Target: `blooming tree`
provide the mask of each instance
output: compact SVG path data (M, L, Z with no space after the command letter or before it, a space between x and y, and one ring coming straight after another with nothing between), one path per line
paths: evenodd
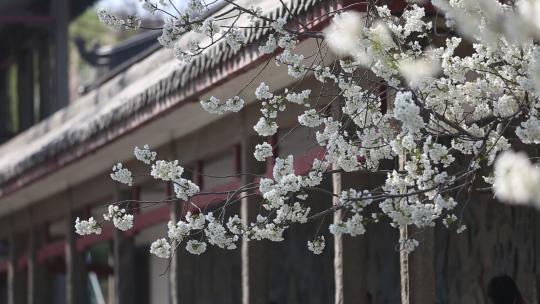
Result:
M208 13L213 7L202 0L189 0L185 8L179 9L170 2L143 0L143 7L153 14L163 14L164 21L159 43L172 50L180 61L189 62L216 44L223 44L235 52L246 46L248 30L268 27L271 31L258 46L260 54L274 54L276 64L287 66L288 76L300 80L313 76L323 86L335 88L330 102L322 105L317 102L322 94L293 88L277 93L265 83L260 83L254 93L260 105L260 118L253 128L262 140L254 148L254 159L264 162L273 155L273 146L267 139L278 131L277 117L293 105L304 109L298 120L299 125L313 129L317 143L324 149L324 155L313 161L310 171L301 175L293 170L294 155L276 159L271 177L263 177L232 191L223 192L226 198L218 209L207 213L197 207L177 222L168 222L167 236L153 242L149 251L159 257L170 258L181 246L193 254L203 254L209 245L230 250L236 248L240 239L282 241L284 232L293 224L321 220L323 216L339 210L344 215L328 227L331 234L356 236L366 233L366 224L386 217L393 227L430 227L439 223L460 233L466 229L456 211L457 203L476 191L492 191L503 202L540 206L540 170L525 152L514 152L540 143L540 103L538 97L540 86L540 48L538 42L540 26L540 1L526 0L504 2L493 0L432 0L430 7L410 0L402 10L394 12L381 1L370 0L335 9L320 18L332 19L324 30L316 30L310 23L290 22L294 15L273 19L262 8L242 6L231 0L224 0L231 8L222 13ZM184 169L177 161L162 160L147 146L134 149L135 158L147 165L153 179L174 184L174 196L163 201L177 200L191 204L194 197L207 195L192 181L183 177ZM323 192L338 199L338 203L319 213L310 212L310 191L320 189L323 177L344 172L367 172L387 176L382 184L372 188L347 189L339 193ZM245 191L262 197L262 209L254 222L246 223L237 215L225 217L225 210L242 199ZM213 96L199 103L205 110L216 115L240 111L245 104L241 96ZM113 204L103 218L121 230L128 230L133 224L132 209ZM145 28L138 17L120 19L102 10L98 12L101 21L113 27ZM76 220L75 229L82 235L102 232L96 219ZM120 163L113 167L112 179L129 186L133 184L133 174ZM299 42L312 39L320 46L309 58L296 49ZM322 234L307 242L307 248L316 255L324 251L326 241ZM406 253L418 246L418 241L409 237L400 239L400 249ZM401 164L391 171L379 169L383 160L397 160ZM329 63L325 55L329 49L337 59ZM181 42L179 38L189 33L193 39ZM379 88L386 87L384 97Z

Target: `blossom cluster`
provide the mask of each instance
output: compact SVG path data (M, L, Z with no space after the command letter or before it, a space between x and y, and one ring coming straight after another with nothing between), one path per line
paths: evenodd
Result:
M130 170L126 168L124 168L122 163L117 163L117 164L113 166L112 171L113 171L110 175L112 179L123 184L125 184L131 186L133 182L132 174Z
M308 249L314 254L318 255L322 253L325 247L325 240L324 236L320 236L318 237L312 241L308 241Z
M156 179L174 183L174 190L176 197L183 200L187 200L199 192L199 187L191 181L181 177L184 171L183 167L179 166L177 160L173 161L156 160L157 153L149 148L146 144L143 148L135 147L134 152L135 158L145 164L151 166L150 175ZM105 221L111 221L115 227L123 231L128 230L133 227L134 215L127 213L127 209L123 208L116 205L109 205L107 211L103 216ZM124 167L122 163L118 163L113 167L113 171L110 175L113 180L130 186L134 183L131 171ZM97 222L92 218L82 221L77 219L75 227L77 233L83 235L95 233L97 234L101 233L101 229ZM163 241L157 248L161 248L160 255L163 255Z
M416 249L415 248L419 246L419 242L417 240L413 239L407 239L403 240L400 240L399 245L400 246L399 250L402 251L407 254L408 254Z
M167 240L163 238L162 238L153 242L150 247L150 252L158 257L163 258L169 258L171 254L171 246Z
M81 221L78 216L76 219L75 225L76 233L80 235L101 234L102 229L101 228L98 224L93 217L91 217L87 220L83 220Z
M363 224L363 216L357 213L352 216L352 217L345 221L336 222L330 225L329 229L332 234L336 235L347 234L351 236L355 236L362 235L366 232L366 230Z
M265 161L266 159L267 158L272 156L273 155L272 150L272 146L266 142L265 142L261 144L257 144L255 147L254 157L259 161Z
M234 51L238 50L246 44L247 40L244 29L235 25L236 21L231 23L223 20L232 19L235 15L235 10L231 11L228 17L217 19L211 16L201 18L204 14L209 12L209 5L203 0L189 0L183 8L175 7L171 10L170 2L166 1L143 0L141 5L143 9L151 15L163 15L163 22L161 35L157 39L160 44L166 48L173 49L176 58L184 62L188 62L197 56L202 54L204 50L215 44L221 43L225 44ZM134 16L129 16L125 19L118 17L103 9L99 9L98 14L99 18L102 23L115 29L126 28L136 29L142 26L140 17ZM189 40L186 44L180 40L181 36L190 32L198 34L197 38ZM252 9L250 17L260 18L261 13L257 9ZM239 10L240 14L244 14L246 12Z
M131 28L135 29L141 27L141 19L135 16L129 16L125 19L120 18L115 16L103 9L98 10L98 17L100 21L104 24L117 29L126 28Z
M501 200L517 204L531 204L540 209L540 167L533 165L525 153L521 152L505 151L498 157L494 167L494 195Z
M386 217L392 227L430 227L440 223L461 233L467 228L454 211L459 202L457 193L477 187L492 187L496 198L514 204L540 206L540 169L523 153L508 152L514 145L540 144L540 47L537 43L539 24L532 12L538 9L530 0L522 0L514 5L492 0L433 0L433 5L444 13L448 32L461 34L434 41L432 31L441 29L420 5L410 3L399 16L384 5L375 7L376 12L368 14L347 11L334 14L331 24L322 32L306 32L284 17L267 19L259 8L247 8L237 11L238 15L247 14L252 25L261 19L270 31L260 42L258 50L261 54L272 54L275 63L287 70L286 74L300 83L305 78L321 83L321 89L271 88L268 82L261 82L253 92L261 113L253 129L260 137L273 136L279 131L278 117L286 111L300 111L296 120L302 128L309 129L323 152L313 161L311 169L302 174L295 172L294 155L276 157L271 176L262 177L256 182L262 201L261 211L254 222L245 222L236 215L225 217L221 211L188 213L184 219L168 225L168 237L152 243L151 252L159 257L170 258L173 245L187 240L185 249L194 254L203 254L209 245L227 249L237 248L238 239L282 241L286 230L294 223L307 223L310 219L309 191L320 188L324 176L339 173L364 172L382 177L377 186L332 193L340 202L332 208L343 210L343 218L329 225L330 234L358 236L365 233L368 224ZM165 18L160 43L173 50L180 60L189 60L220 39L233 53L239 50L249 41L244 27L211 17L197 19L207 8L201 0L190 0L186 9L176 18ZM156 179L173 183L176 198L187 201L201 191L196 184L182 177L184 169L177 161L156 160L157 154L145 146L134 150L135 158L152 167L150 175ZM241 111L246 101L237 96L224 100L213 96L200 102L203 109L212 114ZM105 219L121 229L132 225L132 217L114 206ZM298 43L308 35L326 39L312 55L299 51ZM133 185L132 173L119 162L113 169L112 179L128 185ZM255 145L253 155L259 162L275 155L271 144L265 141ZM100 11L100 20L114 27L137 25L141 20L122 20ZM92 218L87 221L76 221L76 230L82 234L97 233L101 230ZM322 235L307 243L310 252L321 254L326 244ZM400 239L399 249L408 254L419 245L418 240ZM143 1L144 8L151 13L159 13L167 3ZM180 43L180 36L191 31L205 37ZM327 48L337 59L331 64L325 60ZM382 164L396 163L391 170L381 170ZM224 208L236 198L227 197ZM478 179L491 169L495 172Z
M133 227L133 215L126 213L126 209L118 207L117 205L109 205L107 213L103 215L105 221L112 221L114 226L120 230L126 231Z
M157 153L153 151L151 151L149 146L148 145L144 145L142 149L138 147L135 147L134 151L134 155L136 159L148 165L149 164L154 161L157 155Z
M240 97L236 96L227 100L223 102L219 99L213 96L212 95L209 99L203 100L200 102L203 109L210 113L217 114L223 114L228 111L233 112L239 112L243 108L244 104L244 100Z

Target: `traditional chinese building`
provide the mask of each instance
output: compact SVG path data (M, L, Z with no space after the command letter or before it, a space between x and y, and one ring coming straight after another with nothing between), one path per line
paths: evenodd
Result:
M217 192L234 189L247 182L246 177L214 178L248 171L262 175L271 173L273 162L261 165L252 160L252 147L260 141L252 129L258 118L258 106L252 93L243 94L248 105L238 114L220 116L206 113L198 102L212 95L230 97L242 91L252 92L261 80L280 91L296 82L293 78L284 77L286 68L267 63L273 56L259 54L257 44L268 34L265 29L248 32L249 46L234 52L220 43L190 64L180 64L171 52L146 41L148 34L109 51L95 50L82 55L90 62L114 66L86 90L81 98L70 100L67 85L66 26L70 19L93 1L11 1L0 3L0 35L4 42L0 48L0 132L4 142L0 147L0 303L231 303L333 303L335 287L333 238L326 231L327 249L320 257L309 253L306 245L320 225L324 230L331 221L331 216L319 223L291 227L282 243L250 242L233 251L210 248L202 256L193 256L182 250L169 262L149 254L149 244L155 239L166 235L166 223L181 216L185 210L183 202L154 204L141 209L135 216L134 228L124 233L105 225L102 234L82 237L74 234L75 217L101 217L108 203L123 199L160 200L170 195L170 187L144 176L136 178L134 188L126 188L111 181L109 174L112 166L120 160L136 173L146 169L132 157L133 146L147 144L156 149L161 159L177 159L194 173L190 176L204 191ZM473 198L464 215L469 230L460 236L440 226L417 233L422 246L410 256L412 303L487 303L485 285L494 274L507 273L515 277L529 303L538 303L538 215L529 209L501 206L487 196ZM400 303L399 254L396 250L398 231L385 223L368 225L365 236L344 239L343 262L345 303ZM297 112L293 109L281 118L279 133L272 139L278 148L277 156L295 154L295 173L306 172L314 159L323 155L309 129L295 128ZM316 0L288 0L288 6L295 19L321 29L327 24L326 14L344 5L340 2ZM380 182L379 177L355 174L343 176L342 188L374 185ZM287 15L279 1L244 1L243 5L262 4L271 18ZM331 198L322 194L314 194L309 198L313 212L332 206ZM260 208L258 199L248 199L234 208L251 218ZM217 196L197 199L196 204L207 209L215 208L223 197ZM146 46L127 60L116 59L126 46ZM308 54L317 48L314 41L301 42L299 49ZM321 85L309 76L300 86L313 89ZM324 187L332 191L331 181L325 181ZM398 8L402 1L389 1ZM223 3L216 11L228 9Z

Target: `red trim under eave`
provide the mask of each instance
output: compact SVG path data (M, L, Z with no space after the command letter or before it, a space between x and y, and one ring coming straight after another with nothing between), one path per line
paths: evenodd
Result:
M114 142L161 117L170 113L172 109L178 108L190 102L198 101L197 97L250 70L260 64L273 57L275 54L268 54L258 57L245 55L242 61L235 56L228 62L223 62L223 67L227 67L227 73L214 73L221 76L213 76L220 79L209 80L204 84L195 85L196 91L181 101L178 101L169 105L156 105L151 109L144 113L140 113L128 121L122 122L99 135L94 136L92 140L59 153L48 160L20 175L11 179L1 187L0 198L5 197L33 183L47 175L79 160ZM326 17L311 23L313 31L323 28L330 18ZM326 13L324 7L316 8L321 15ZM233 62L238 65L235 70Z

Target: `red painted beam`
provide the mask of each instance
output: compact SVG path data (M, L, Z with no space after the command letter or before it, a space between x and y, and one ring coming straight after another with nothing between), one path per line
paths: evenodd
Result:
M79 237L76 242L76 246L77 250L82 251L86 250L89 247L95 244L109 240L113 239L113 225L109 224L107 225L102 226L102 233L99 235L95 235L95 234Z
M323 147L316 147L306 152L300 157L296 157L294 163L294 170L297 175L305 174L311 170L314 159L323 159L326 151Z
M193 181L202 189L204 186L203 180L204 168L204 163L202 160L198 160L195 164L195 171L197 174L197 175L193 177Z
M42 247L37 253L37 259L38 263L44 263L48 259L59 256L65 255L65 241L61 240L53 243L48 244ZM28 259L29 257L27 253L23 253L17 260L17 268L22 270L27 268L28 264ZM8 265L7 261L2 261L0 264L0 272L7 271L7 265Z
M20 14L18 15L0 15L0 24L17 24L36 25L51 24L54 22L54 18L52 16L44 15L30 15Z
M86 270L89 272L93 272L97 274L99 276L108 276L114 274L114 270L113 267L106 265L94 264L90 264L86 266Z
M139 213L134 216L134 227L126 232L128 235L132 235L146 228L159 224L164 223L168 221L170 217L170 206L168 205L163 207L148 211L149 212Z
M227 198L227 194L211 194L207 195L200 195L196 196L192 199L190 204L186 204L182 211L181 216L184 216L188 212L196 213L199 212L199 209L204 210L210 207L215 206ZM239 188L241 184L240 179L236 178L236 179L227 183L214 187L210 189L203 189L202 193L203 192L218 192L233 191Z
M29 254L25 253L18 258L17 263L17 268L21 270L23 270L27 268L28 264L28 255Z
M129 236L151 226L167 222L170 216L170 205L151 211L139 214L135 217L134 228L126 232ZM321 159L325 151L321 146L308 151L301 156L296 158L294 164L294 169L297 174L306 174L311 168L312 164L315 159ZM112 239L113 235L113 228L110 224L102 227L102 234L80 237L77 241L77 249L82 251L94 244ZM65 249L66 243L63 239L43 246L38 252L37 258L39 263L43 263L48 259L65 255ZM213 194L197 196L191 201L202 210L215 205L223 201L227 196L224 194ZM210 192L222 192L234 190L240 188L240 179L235 180L210 189L203 189L203 191ZM25 269L28 265L28 255L25 253L18 258L18 269ZM88 270L103 273L108 273L108 271L95 265L89 265ZM0 273L7 272L8 264L6 260L0 263ZM184 211L198 212L198 209L192 205L188 205L189 207ZM272 170L270 168L270 176Z
M141 196L140 194L141 192L141 187L142 186L138 185L132 188L132 198L137 201L139 201ZM139 202L135 202L133 206L135 209L134 213L138 214L140 211L141 204Z
M300 175L308 173L312 168L313 161L316 159L322 160L324 157L326 149L322 147L315 147L300 155L295 155L294 162L293 166L295 174ZM267 163L267 169L266 176L271 178L273 174L274 161L268 160Z
M387 113L388 93L388 86L385 84L381 84L378 89L379 93L379 97L381 101L380 109L381 113L385 114Z
M136 214L134 218L134 227L126 232L126 235L133 235L149 227L167 222L170 217L170 206L168 205L147 212ZM183 215L189 211L193 213L198 212L198 209L204 210L207 208L215 206L227 198L227 194L196 195L183 211ZM308 151L295 159L294 168L296 174L306 174L311 168L315 158L321 159L324 155L324 150L321 146ZM102 227L102 233L99 235L91 235L79 237L76 242L77 250L82 251L95 244L113 239L113 228L111 224L107 224ZM38 261L42 262L49 258L64 255L66 243L63 240L48 244L41 248L38 253ZM242 186L238 178L227 183L208 189L203 189L203 192L220 192L233 191ZM22 255L19 260L19 267L23 267L27 261L27 255ZM271 175L271 167L269 173Z
M40 249L37 254L37 259L39 263L43 263L52 258L65 255L66 241L62 240L60 240L55 242L47 244Z
M397 0L399 1L393 0L388 6L393 14L401 15L401 14L405 9L406 7L412 5L403 0ZM418 3L417 5L424 8L427 13L434 13L438 10L432 5L430 0L426 0L422 3Z
M235 172L236 174L240 174L242 170L241 154L241 144L236 144L234 147L234 154L235 160L234 158L235 164Z
M367 9L367 1L363 0L344 0L339 8L346 10L351 10L361 12L365 12ZM390 1L387 5L391 12L394 14L400 15L404 11L406 7L411 5L405 0L394 0ZM436 10L434 6L432 5L430 0L424 0L423 2L419 0L418 6L424 7L427 12L435 12Z
M273 147L272 156L273 157L268 158L266 162L266 175L268 176L272 176L272 172L275 161L279 154L278 136L278 132L272 136L268 138L268 143Z
M168 222L170 215L170 207L169 205L146 212L137 214L134 217L134 227L131 229L125 232L126 235L131 236L143 230L152 226ZM94 235L82 236L77 239L77 250L82 251L95 244L113 239L113 227L110 223L102 227L102 233L99 235ZM211 195L205 195L197 196L192 199L192 203L196 205L201 209L204 209L214 205L222 201L226 198L226 195L218 194L213 194ZM203 189L203 191L212 192L221 192L235 190L241 185L238 179L231 182L207 190ZM186 204L185 212L198 212L197 208L191 204Z

